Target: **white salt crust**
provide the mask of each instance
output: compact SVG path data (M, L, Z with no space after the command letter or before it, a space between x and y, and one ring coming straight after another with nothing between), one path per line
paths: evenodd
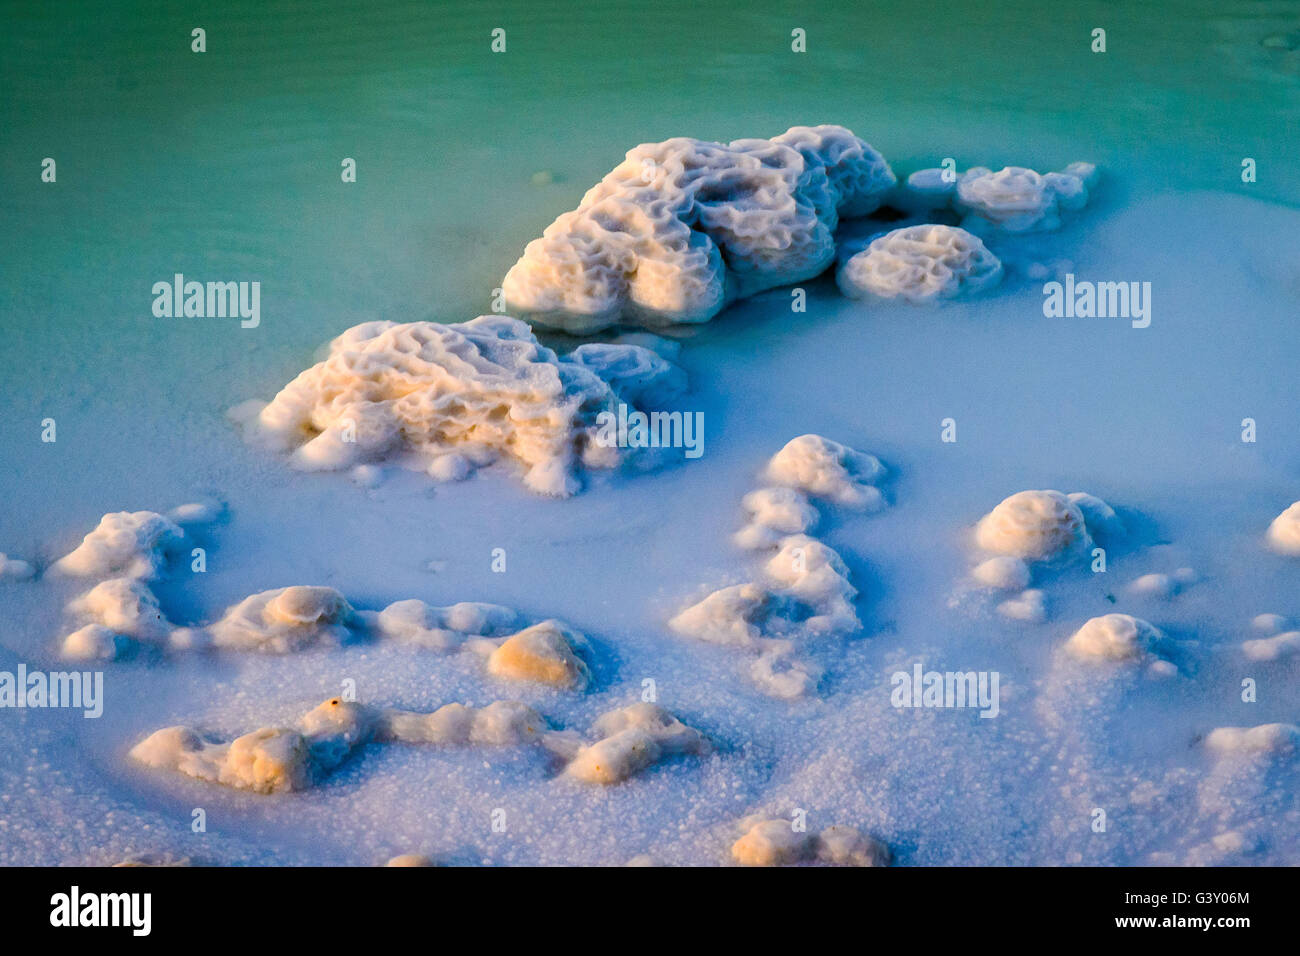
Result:
M310 470L337 470L388 460L423 470L438 481L463 479L476 468L503 459L524 468L524 483L534 491L563 498L581 490L581 468L614 468L624 459L625 451L596 442L597 416L622 404L667 401L685 389L685 374L653 350L637 345L590 344L562 357L538 343L527 324L506 316L490 315L459 324L371 322L352 327L330 343L328 357L297 376L265 407L239 406L230 413L244 422L249 436L290 452L295 465Z
M80 545L53 565L55 571L67 575L105 578L115 576L122 576L149 580L158 577L164 569L168 551L176 549L184 538L184 532L177 524L157 513L149 511L106 513L94 530L87 534Z
M1223 727L1215 729L1206 736L1204 742L1207 749L1220 757L1261 755L1274 757L1294 755L1300 742L1300 728L1292 724L1272 723L1253 727Z
M0 579L25 580L34 576L35 568L28 562L0 553Z
M833 234L841 218L865 216L875 210L897 181L881 155L842 126L795 127L773 139L741 139L726 145L682 137L635 147L618 166L587 192L577 209L561 215L528 245L501 285L509 308L535 322L583 335L619 324L653 328L708 321L731 301L818 275L831 264L835 253Z
M1267 539L1270 547L1278 553L1290 556L1300 556L1300 500L1292 504L1272 521L1267 532Z
M960 228L935 224L921 224L896 229L874 239L866 248L849 258L837 273L837 283L843 294L854 299L899 300L919 304L978 294L997 285L1003 274L1002 264L987 248L980 238Z
M1090 546L1091 541L1085 520L1080 508L1065 495L1057 491L1030 490L1017 493L1006 498L978 523L976 530L976 544L986 551L1017 557L1029 561L1051 560L1060 556L1075 553Z
M1066 642L1065 649L1071 656L1084 661L1155 665L1157 673L1167 673L1172 642L1158 628L1146 621L1124 613L1113 613L1091 618Z
M909 176L899 204L918 211L950 207L963 216L962 227L979 235L991 235L1049 231L1060 228L1063 213L1077 212L1087 204L1090 190L1096 183L1097 169L1092 164L1075 162L1059 172L1039 173L1026 167L1010 166L996 171L983 167L974 167L961 174L951 183L945 182L941 169L921 170Z

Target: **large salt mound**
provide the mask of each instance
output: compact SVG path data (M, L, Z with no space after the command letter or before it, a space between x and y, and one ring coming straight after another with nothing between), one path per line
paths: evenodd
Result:
M843 294L852 298L900 299L913 303L924 303L976 294L997 284L1002 275L1002 265L978 237L962 229L946 225L922 224L897 229L875 239L863 250L852 256L837 273L837 282Z
M567 497L580 489L577 466L612 467L621 461L622 451L596 442L597 415L648 397L662 399L682 389L683 373L655 352L639 346L605 344L562 357L539 343L525 323L505 316L482 316L461 324L369 322L351 328L330 343L328 357L302 373L256 414L253 431L293 450L294 463L308 469L331 470L391 457L426 470L435 479L462 477L474 468L504 458L526 467L524 482L537 492ZM243 406L231 414L248 415Z
M524 252L502 282L508 307L536 322L576 333L590 333L618 324L658 327L708 321L730 301L818 275L832 262L835 250L832 236L841 217L858 217L874 211L897 180L881 155L842 126L796 127L773 139L741 139L727 145L681 137L633 148L622 162L584 196L578 208L557 218Z
M1091 543L1085 520L1079 507L1058 491L1029 490L1017 493L1006 498L978 523L975 542L984 550L1030 560L1048 560L1086 547Z
M87 534L80 545L53 565L54 569L67 575L101 577L122 576L147 579L156 578L163 570L167 551L176 547L183 539L183 532L177 524L154 511L106 513L95 529Z
M264 794L306 789L324 778L360 747L372 741L458 746L477 745L504 746L538 741L546 728L545 721L533 710L520 702L502 701L477 709L453 703L428 714L369 707L332 698L303 716L294 728L268 727L245 734L228 743L209 742L189 727L177 726L159 730L134 747L129 756L149 767L176 771L195 778Z
M1267 535L1270 546L1279 553L1291 556L1300 556L1300 500L1285 509L1269 526Z

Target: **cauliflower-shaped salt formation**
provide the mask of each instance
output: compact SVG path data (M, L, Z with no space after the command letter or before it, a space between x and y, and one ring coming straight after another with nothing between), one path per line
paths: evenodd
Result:
M1236 755L1289 755L1294 753L1300 744L1300 728L1292 724L1272 723L1253 727L1224 727L1215 729L1205 737L1205 745L1209 750L1221 756Z
M565 770L569 775L588 783L611 784L621 782L639 771L668 757L685 754L703 754L709 750L708 742L699 731L689 727L658 705L642 702L604 714L593 725L592 734L600 738L596 743L580 747Z
M508 305L533 321L582 335L620 324L654 327L707 322L730 301L818 275L834 260L833 234L841 217L864 216L875 210L897 180L880 154L841 126L797 127L771 140L745 139L726 145L681 137L633 148L622 162L584 196L578 208L555 219L508 272L502 286Z
M1091 542L1084 518L1078 506L1057 490L1019 492L1005 499L980 521L976 530L976 543L985 550L1036 561L1047 560L1088 548Z
M96 528L85 537L80 545L53 565L57 571L68 575L103 577L122 576L147 579L157 578L164 567L167 551L175 548L183 539L183 532L177 524L154 511L112 513L104 515Z
M0 552L0 579L9 578L15 580L24 580L34 576L35 570L29 562L10 557Z
M805 434L790 441L769 461L764 477L771 483L797 489L811 496L825 498L844 506L874 511L884 506L883 494L874 485L885 476L885 468L877 458L816 434Z
M254 432L292 449L295 463L310 470L344 469L363 461L396 457L440 480L464 477L474 468L504 458L524 466L527 487L547 495L568 496L580 489L577 466L610 467L621 461L622 450L599 444L597 416L634 396L664 395L680 389L682 374L665 360L641 346L608 344L565 358L538 343L526 323L504 316L482 316L461 324L370 322L351 328L330 343L328 358L302 373L254 416L242 405L236 414L248 418Z
M177 771L192 777L262 794L301 790L319 782L359 748L371 742L450 745L511 745L538 741L545 731L545 722L535 711L520 702L500 701L479 710L454 703L428 714L373 707L331 698L303 716L294 728L266 727L241 736L228 743L210 742L188 727L178 726L157 731L133 748L129 756L149 767Z
M322 644L342 644L348 641L358 620L356 614L341 593L330 587L292 586L251 595L227 610L224 616L208 629L214 647L283 654Z
M893 856L885 844L848 826L832 825L817 835L795 830L789 820L773 819L757 823L732 845L732 856L738 863L748 866L770 866L816 861L840 865L871 867L888 866Z
M588 666L574 653L574 645L582 642L582 637L556 620L547 620L518 632L502 641L490 654L487 663L488 672L495 676L512 680L529 681L577 691L585 689L590 677Z
M1166 659L1170 643L1163 633L1147 621L1123 613L1111 613L1088 620L1065 644L1066 651L1075 657L1084 660L1140 663Z
M1094 177L1096 169L1088 164L1073 164L1063 172L1040 174L1031 169L1015 166L1006 167L996 172L984 167L971 168L959 177L953 201L955 208L967 216L961 225L980 231L998 231L1012 233L1056 230L1060 225L1060 210L1077 211L1087 204L1088 196L1088 181Z
M998 284L1002 275L1002 265L977 236L957 227L933 224L922 224L897 229L875 239L865 249L849 258L837 274L837 282L843 294L851 298L900 299L913 303L925 303L979 293Z
M1274 551L1289 556L1300 556L1300 501L1296 501L1271 522L1267 534L1268 542Z

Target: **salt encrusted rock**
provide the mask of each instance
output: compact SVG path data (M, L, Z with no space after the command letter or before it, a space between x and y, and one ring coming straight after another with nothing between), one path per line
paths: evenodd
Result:
M559 621L547 620L519 632L505 639L488 657L487 668L490 674L507 679L540 683L565 689L579 691L585 689L590 677L588 666L574 653L574 645L583 639Z
M872 511L884 506L883 494L874 485L885 476L885 468L877 458L816 434L807 434L791 440L770 460L764 476L770 483L794 488L814 497L826 498L840 505Z
M776 547L785 536L804 533L813 529L818 521L818 513L802 492L790 487L760 488L743 496L742 506L750 515L749 523L733 537L737 545L748 550L762 550Z
M208 629L214 647L273 653L287 653L322 644L345 644L352 636L351 628L358 622L355 613L342 594L333 588L309 586L293 586L261 592L250 596L228 609L223 617Z
M1288 658L1300 653L1300 631L1289 631L1265 638L1255 639L1243 642L1242 649L1248 659L1256 661L1270 661Z
M176 725L156 732L131 749L130 756L146 766L177 771L192 777L263 794L301 790L319 782L359 748L373 741L393 741L413 744L506 746L537 741L546 729L544 720L534 710L519 702L502 701L480 709L451 704L429 714L369 707L332 698L303 716L295 728L264 727L223 744L207 741L192 729Z
M95 529L86 536L78 547L53 565L55 570L68 575L102 577L122 576L149 579L157 578L164 567L167 551L176 547L183 539L183 531L175 523L159 514L149 511L111 513L104 515Z
M1224 727L1215 729L1205 737L1205 747L1219 756L1241 755L1267 755L1272 756L1293 755L1300 744L1300 728L1292 724L1273 723L1252 727Z
M584 196L578 208L557 218L524 252L502 282L508 306L533 321L575 333L591 333L617 324L659 327L707 321L732 300L818 275L834 260L833 234L840 218L872 213L897 180L877 151L840 126L796 127L771 140L745 139L726 145L685 138L639 146Z
M997 556L982 562L973 569L972 576L975 580L987 587L1002 590L1025 590L1031 581L1031 574L1028 566L1022 559L1012 556Z
M1090 619L1065 643L1067 653L1081 660L1144 663L1167 659L1171 644L1162 632L1147 621L1123 613L1112 613Z
M7 578L14 580L25 580L30 578L34 575L35 571L31 564L25 561L10 557L0 552L0 580Z
M986 551L1018 557L1027 560L1048 560L1086 548L1091 543L1084 517L1078 506L1060 492L1031 490L1017 493L1006 498L981 520L976 530L976 543Z
M579 748L566 770L569 775L588 783L611 784L621 782L641 770L671 756L706 753L709 748L707 740L696 730L684 724L670 713L657 705L643 702L604 714L593 725L592 734L600 738L597 742Z
M611 467L623 459L621 449L602 447L596 440L598 414L638 400L660 399L682 390L683 374L655 352L635 345L584 346L564 358L538 343L526 323L495 314L460 324L370 322L351 328L330 343L328 357L302 373L254 416L248 407L238 411L254 436L260 435L293 452L293 462L306 469L321 470L350 468L361 462L392 459L427 471L435 479L464 478L472 469L502 458L524 466L526 486L545 494L567 497L580 489L578 467Z
M1300 501L1296 501L1285 510L1269 525L1267 536L1269 544L1274 551L1289 556L1300 556Z
M996 285L1002 277L1002 265L977 236L957 227L933 224L921 224L897 229L875 239L863 250L849 258L837 274L839 289L848 297L923 303L977 294Z
M816 861L839 865L877 867L889 865L892 856L887 846L869 835L864 835L852 827L837 825L829 826L819 835L794 830L789 820L774 819L755 823L732 847L732 856L740 864L750 866L771 866Z

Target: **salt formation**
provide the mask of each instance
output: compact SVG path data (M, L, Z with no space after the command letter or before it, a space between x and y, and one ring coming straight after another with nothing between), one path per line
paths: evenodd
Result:
M261 592L246 598L227 610L223 617L208 629L211 645L220 648L283 654L321 645L342 645L350 639L357 620L355 612L343 595L333 588L312 586L294 586Z
M1047 617L1047 607L1044 592L1039 589L1026 589L1017 597L1008 599L999 603L997 607L998 613L1011 619L1036 624L1044 622Z
M818 275L831 264L835 253L833 234L840 219L871 214L897 181L881 154L841 126L796 127L773 139L742 139L726 145L681 137L633 148L622 163L585 194L578 208L557 218L510 269L501 285L509 307L535 322L581 335L619 324L659 327L708 321L731 301Z
M972 577L984 586L1000 590L1023 590L1029 586L1031 575L1027 564L1021 558L1010 556L1000 556L988 559L975 567L972 572Z
M1060 492L1031 490L1017 493L1006 498L981 520L976 529L976 543L984 550L1034 561L1048 560L1088 547L1091 543L1084 517L1079 507Z
M99 584L69 604L68 608L73 614L84 617L117 633L145 641L157 642L165 639L173 628L162 613L157 599L148 587L138 580L129 578L112 578Z
M638 345L584 346L564 358L539 343L524 322L495 314L459 324L368 322L351 328L331 342L327 358L303 372L256 413L247 403L231 412L246 421L251 432L292 453L295 464L309 470L335 470L389 458L423 470L438 481L464 477L476 468L504 458L525 467L525 485L547 495L568 496L580 490L579 467L614 467L626 452L599 444L597 416L622 404L668 399L684 386L684 373L656 353Z
M384 865L386 867L431 867L435 865L430 858L422 854L400 854L389 859Z
M642 702L604 714L593 725L592 734L599 738L594 744L579 746L566 770L570 776L588 783L611 784L621 782L641 770L671 756L690 754L699 755L709 752L708 742L697 730L690 728L664 709L654 704Z
M1168 658L1173 645L1158 628L1144 620L1123 613L1111 613L1088 620L1065 644L1066 652L1081 660L1147 664L1156 676L1169 674L1175 671Z
M1289 631L1265 638L1253 639L1242 643L1242 650L1248 659L1256 661L1272 661L1291 657L1300 652L1300 631Z
M1197 576L1192 568L1182 567L1170 574L1160 573L1149 573L1140 576L1129 585L1128 591L1135 595L1165 599L1171 598L1196 582Z
M1270 547L1279 553L1290 556L1300 556L1300 500L1291 505L1273 520L1268 529L1267 536Z
M875 239L864 249L847 260L836 276L841 293L851 298L899 299L916 304L977 294L996 285L1002 277L1002 265L978 237L960 228L935 224L920 224L897 229Z
M511 680L536 682L569 690L580 691L585 689L590 678L589 667L575 654L574 647L584 641L583 637L558 621L547 620L519 632L498 642L491 642L494 646L487 660L487 670L492 675Z
M731 848L732 856L740 864L750 866L770 866L817 861L833 864L872 867L888 866L891 861L891 853L885 844L848 826L836 825L828 827L818 835L794 830L790 820L772 819L754 824Z
M843 559L833 549L804 533L814 527L819 515L807 499L811 495L863 510L877 510L885 505L883 495L875 485L886 473L878 459L817 435L804 435L789 442L770 461L762 477L772 485L747 494L742 502L751 520L734 538L743 549L770 552L756 580L719 589L678 613L667 623L676 633L704 641L747 650L754 655L749 670L750 678L767 694L781 698L801 697L815 687L821 675L820 667L795 657L801 643L811 639L851 633L861 626L853 606L857 593Z
M0 579L9 578L17 580L24 580L34 576L35 570L31 564L25 561L10 557L0 552Z
M1205 737L1205 745L1210 751L1221 756L1259 755L1276 756L1294 754L1300 742L1300 728L1292 724L1272 723L1253 727L1224 727L1215 729Z
M101 577L122 576L150 580L159 576L165 564L167 552L175 548L183 539L182 529L169 519L150 511L106 513L93 531L87 534L80 545L53 565L54 569L68 575Z
M886 470L877 458L815 434L807 434L791 440L772 458L767 467L764 476L770 483L795 489L811 496L824 498L847 507L875 511L884 506L883 495L875 485L885 476Z
M500 701L480 709L452 703L428 714L370 707L333 697L302 717L295 727L264 727L225 743L208 742L197 731L181 726L160 729L131 750L130 757L151 768L173 770L192 777L258 793L271 793L303 790L321 781L360 747L373 741L454 746L507 746L539 741L546 728L545 721L533 710L520 702Z
M520 616L512 609L498 605L474 602L463 602L445 607L431 606L420 600L413 599L394 602L374 617L373 627L381 636L395 641L433 650L448 651L459 647L472 637L493 637L511 634L518 626Z
M950 207L963 216L962 227L980 235L1050 231L1060 227L1062 212L1076 212L1087 204L1090 189L1096 183L1097 171L1093 164L1075 162L1059 172L1040 173L1024 167L1010 166L997 171L982 167L972 168L949 182L941 169L921 170L909 176L901 203L916 210Z

